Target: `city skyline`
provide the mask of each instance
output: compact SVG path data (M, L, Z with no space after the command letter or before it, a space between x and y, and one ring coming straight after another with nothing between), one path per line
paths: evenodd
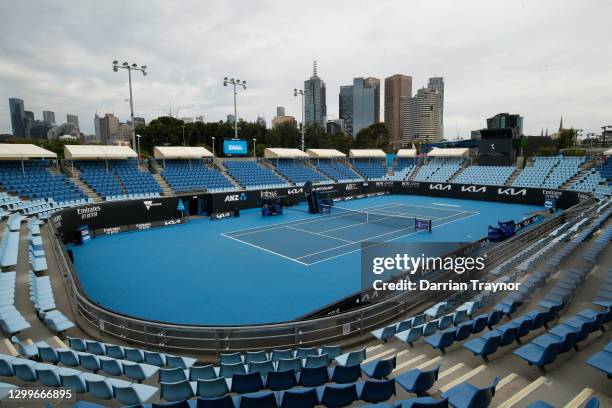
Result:
M399 73L412 76L414 84L425 84L428 78L439 76L445 79L444 128L445 138L469 137L471 130L486 127L485 119L500 112L519 112L527 119L525 134L540 134L541 128L555 129L562 114L566 124L596 133L609 120L610 97L606 91L612 83L607 73L612 69L612 61L591 58L596 49L605 49L609 31L606 17L612 9L611 5L597 0L588 9L572 2L541 2L515 7L513 23L507 27L472 11L478 9L492 16L505 7L503 2L470 2L468 7L450 2L435 4L397 2L395 15L387 15L388 5L369 4L368 13L345 12L350 3L324 4L328 11L321 16L316 5L297 5L289 9L264 4L248 13L232 5L214 4L206 15L231 15L237 23L228 28L217 19L202 20L203 7L198 3L153 5L146 9L128 4L110 2L94 12L70 2L58 4L42 1L34 13L26 4L0 4L0 43L5 54L0 65L0 100L16 97L25 100L26 109L40 118L43 110L53 110L60 119L67 113L79 115L81 131L93 134L93 114L112 112L124 120L129 117L127 78L112 73L112 59L133 61L150 66L149 76L134 79L135 114L148 120L173 112L177 117L206 115L208 121L223 120L232 109L232 99L218 82L226 74L249 79L250 87L238 98L238 116L254 122L258 115L273 119L276 106L287 106L287 115L301 120L299 101L292 93L311 75L313 58L320 62L319 75L327 85L327 119L338 118L338 90L353 78L366 75L380 79ZM417 19L408 31L401 22L402 10L417 15L436 15L439 20L435 26ZM353 42L340 48L334 43L347 28L360 27ZM7 102L0 111L0 133L12 133ZM286 22L295 20L317 16L318 25L297 30ZM30 26L49 20L57 21L55 30L28 30ZM108 27L128 26L143 34L133 39L129 30L115 30ZM386 21L384 31L370 26L377 18ZM162 33L152 28L161 24L168 28ZM133 23L128 16L136 13L141 17ZM381 88L381 106L385 97ZM72 55L64 60L58 55Z

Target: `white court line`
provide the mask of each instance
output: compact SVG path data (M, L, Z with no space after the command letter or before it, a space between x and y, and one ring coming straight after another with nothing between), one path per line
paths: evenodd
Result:
M432 203L432 205L444 206L451 207L459 207L459 208L462 206L450 204L437 203L433 202L435 203Z
M436 210L441 211L453 211L458 212L455 210L442 208L434 207L423 206L411 204L404 203L400 203L397 205L404 206L420 208L424 208ZM460 211L463 212L471 213L471 211Z
M342 256L355 252L360 251L361 248L354 250L350 251L337 255L317 261L307 264L309 266L322 262L336 258ZM410 233L399 236L370 246L371 247L396 240L402 238L418 233L423 231L415 231ZM480 215L479 214L474 214L461 218L454 220L449 221L432 227L432 229L448 224L466 219L471 217L475 215ZM299 260L304 257L300 257Z
M301 229L290 226L286 226L285 228L291 229L297 231L316 235L336 240L347 242L353 244L357 242L353 241L326 235L322 233Z
M357 242L358 243L366 241L383 236L392 234L408 229L415 227L406 227L386 233L370 237L367 238L361 241ZM347 244L332 248L331 248L316 252L296 258L296 259L300 259L311 256L341 248L342 248L351 244ZM397 237L387 241L382 242L387 242L416 233L421 231L414 231L414 232ZM456 220L451 221L452 222L468 218L474 215L468 215L470 216L460 218ZM433 227L434 228L444 225L448 224L450 222L438 224ZM452 217L456 214L449 216L440 218L440 220L445 219ZM348 252L344 253L347 254L358 250L353 251ZM332 259L336 257L335 255L334 257L328 258L326 259ZM314 263L322 262L318 261Z
M241 243L248 245L261 250L281 257L292 261L296 262L305 266L309 266L309 264L302 262L298 260L281 254L265 248L256 245L236 238L232 236L228 236L223 233L221 233L221 235L227 238L229 238Z
M324 216L320 215L315 219L310 220L306 219L302 220L290 221L282 223L274 224L268 227L255 227L238 230L227 232L222 233L221 235L230 236L226 234L235 234L231 236L238 236L247 235L259 232L265 232L283 228L287 226L291 226L302 225L316 222L320 222L324 220L339 218L343 217L342 215L332 216ZM392 203L379 206L371 207L356 211L363 211L371 209L378 209L387 207L391 207L401 205L400 203ZM347 217L350 214L346 214Z
M380 215L390 218L404 217L409 218L424 217L436 221L440 219L449 218L447 217L425 217L424 215L420 214L375 214ZM362 222L332 229L321 231L321 233L325 233L354 227L359 225L370 224L370 222ZM461 213L459 212L455 215L460 215Z

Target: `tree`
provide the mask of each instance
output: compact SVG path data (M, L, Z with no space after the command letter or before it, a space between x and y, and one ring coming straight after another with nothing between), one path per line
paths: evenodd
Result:
M558 149L565 149L570 148L575 146L576 135L576 131L572 128L570 129L561 129L559 132L559 136L557 140L557 145Z
M381 122L379 123L375 123L367 127L360 130L353 144L353 148L370 149L382 149L386 151L392 150L389 144L389 132L387 126Z

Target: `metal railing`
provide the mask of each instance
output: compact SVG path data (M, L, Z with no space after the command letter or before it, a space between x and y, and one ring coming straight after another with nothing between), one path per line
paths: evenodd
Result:
M49 223L49 237L52 242L59 269L66 278L66 289L74 312L102 334L107 334L142 347L174 352L216 354L222 351L241 351L257 349L292 348L338 342L353 336L363 334L385 322L396 319L417 307L433 300L430 293L405 291L374 304L344 313L308 320L271 324L243 326L200 326L180 325L144 320L115 313L91 301L84 293L62 242L58 239L53 224ZM504 242L486 249L487 261L487 270L561 225L593 210L596 200L590 198ZM447 275L440 275L439 280L449 279Z

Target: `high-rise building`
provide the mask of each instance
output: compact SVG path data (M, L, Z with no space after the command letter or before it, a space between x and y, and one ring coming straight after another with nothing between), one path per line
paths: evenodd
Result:
M227 117L226 121L231 124L234 124L235 120L235 118L234 114L228 114Z
M24 111L24 122L23 120L24 125L25 137L27 138L31 138L31 132L34 125L35 120L34 113L31 111Z
M326 133L331 135L338 134L345 132L344 120L340 119L332 119L327 121L327 124Z
M441 96L440 119L441 124L442 134L444 133L443 119L444 113L444 81L443 77L433 77L428 79L428 88L437 91Z
M286 116L286 114L285 107L277 107L276 110L276 116Z
M339 118L343 121L346 133L353 136L353 85L349 85L345 86L341 86L339 96Z
M9 98L9 106L13 136L17 138L22 138L26 137L25 129L25 125L24 121L25 119L24 100L17 98Z
M353 97L352 134L355 138L360 130L380 121L380 79L371 78L354 78L353 83Z
M73 125L78 129L80 129L79 124L78 116L73 114L67 114L67 123L69 123Z
M107 113L102 117L95 115L94 121L96 133L96 138L101 144L106 145L112 144L118 138L119 128L119 120L111 113Z
M436 91L426 88L422 88L412 97L405 97L401 98L401 109L404 132L402 138L402 145L406 146L415 141L424 142L435 142L443 140L440 118L441 112L441 95Z
M326 87L324 81L318 77L317 70L317 61L314 61L313 66L313 75L308 80L304 81L304 106L305 116L304 121L306 125L316 125L325 130L325 125L327 113L326 108Z
M407 75L398 74L385 78L384 109L384 120L389 130L391 144L396 148L400 147L404 130L403 125L400 102L401 98L412 96L412 77Z
M266 127L267 125L265 118L261 116L258 116L256 122L259 126L261 126Z
M117 138L110 143L114 143L113 144L118 141L131 143L132 133L132 127L130 124L126 123L121 123L118 125L117 132Z
M43 120L52 124L55 124L55 113L52 111L44 111L42 112L43 116Z
M523 135L523 117L518 114L500 113L487 119L487 129L514 128L517 137Z
M297 122L294 116L275 116L272 120L272 128L282 124L287 123L291 124L293 127L297 127Z
M134 117L134 123L137 129L140 126L146 126L146 122L144 118L140 117ZM129 124L131 124L131 121L128 121Z

